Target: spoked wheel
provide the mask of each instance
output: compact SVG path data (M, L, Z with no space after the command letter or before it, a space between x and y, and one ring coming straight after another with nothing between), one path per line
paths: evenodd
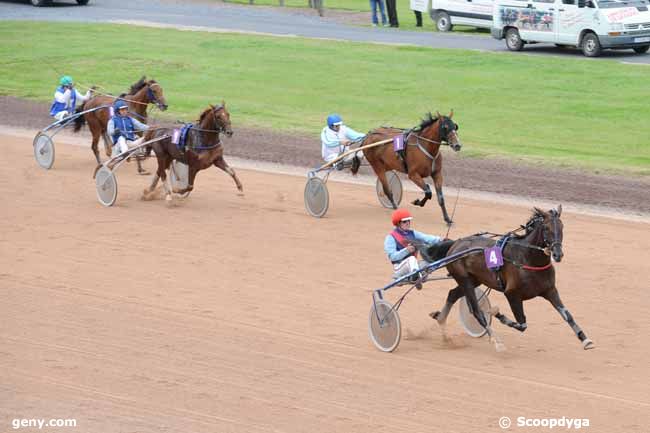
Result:
M310 215L319 218L325 215L329 206L329 194L325 182L318 177L314 176L307 181L304 192L304 200L306 209Z
M172 186L173 190L181 190L187 188L189 181L189 166L183 163L174 160L171 167L170 174L170 179ZM179 195L184 198L190 195L190 191Z
M105 206L108 207L112 206L116 200L118 187L117 186L117 182L112 170L105 166L100 167L95 176L97 196L100 203Z
M401 325L398 313L389 302L382 300L377 300L370 309L369 320L369 334L372 341L377 348L384 352L391 352L395 350L399 344L401 339Z
M403 191L402 184L400 179L394 171L386 171L386 177L396 205L399 206L401 202L402 198ZM388 208L393 208L393 207L388 197L385 195L382 184L378 178L376 184L376 189L377 197L383 207Z
M40 131L35 137L33 141L34 153L35 159L39 166L45 169L50 169L53 165L55 159L55 155L54 144L51 138L46 134Z
M482 337L488 331L482 327L471 312L467 300L464 296L460 301L459 306L460 321L467 334L477 338ZM491 307L487 294L483 295L484 291L477 287L476 286L475 292L480 308L484 315L489 326L491 324L492 318L490 313Z

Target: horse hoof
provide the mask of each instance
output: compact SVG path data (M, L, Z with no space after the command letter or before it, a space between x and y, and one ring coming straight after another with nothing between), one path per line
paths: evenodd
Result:
M174 200L173 199L171 194L167 194L165 197L166 202L170 203Z
M142 171L138 171L138 174L144 176L152 174L149 171L145 170L140 170Z
M441 313L440 311L434 311L436 312L431 312L429 315L431 318L439 322L440 322L439 317L440 319Z
M582 342L583 348L585 350L589 350L595 348L595 345L592 340L588 339L587 339Z

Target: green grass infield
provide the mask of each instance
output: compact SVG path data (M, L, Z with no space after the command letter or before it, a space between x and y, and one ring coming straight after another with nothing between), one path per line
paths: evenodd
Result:
M70 74L79 84L98 84L116 94L124 91L143 74L156 79L164 88L172 117L193 120L208 103L228 102L235 128L240 125L313 135L315 147L319 146L319 133L329 112L340 112L347 124L362 132L384 124L410 128L428 111L448 113L453 107L464 147L463 154L472 156L520 158L536 163L650 175L650 69L644 65L628 65L613 61L437 49L294 38L183 31L115 25L2 22L0 26L0 94L50 101L61 73Z

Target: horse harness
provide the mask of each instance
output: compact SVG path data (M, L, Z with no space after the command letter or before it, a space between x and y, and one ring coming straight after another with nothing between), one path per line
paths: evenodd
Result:
M202 129L191 123L187 123L182 126L178 134L178 138L173 141L179 151L180 151L184 154L188 150L200 151L213 149L221 145L221 142L218 136L216 144L204 146L202 146L199 138L199 142L193 145L187 143L187 140L190 134L190 131L203 132L217 132L215 133L225 132L225 127L219 124L216 120L216 115L215 117L215 122L217 125L218 129ZM223 107L219 106L212 110L213 116L216 111Z

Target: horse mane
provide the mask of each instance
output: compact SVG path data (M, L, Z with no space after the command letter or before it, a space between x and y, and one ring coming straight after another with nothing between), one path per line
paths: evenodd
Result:
M212 111L223 107L222 105L214 106L211 105L205 109L201 114L199 118L198 122L199 126L203 121L206 116Z
M133 84L130 88L129 95L134 95L144 87L148 84L147 83L146 76L142 76L140 80ZM150 80L151 83L155 83L155 80Z
M546 217L546 212L536 207L534 207L531 215L529 219L526 224L522 226L525 230L525 233L517 237L522 238L530 234L533 229L536 228L538 222L543 221Z
M422 130L430 126L434 123L439 119L439 116L437 115L434 117L431 112L428 112L425 116L421 121L421 124L419 125L419 129Z

